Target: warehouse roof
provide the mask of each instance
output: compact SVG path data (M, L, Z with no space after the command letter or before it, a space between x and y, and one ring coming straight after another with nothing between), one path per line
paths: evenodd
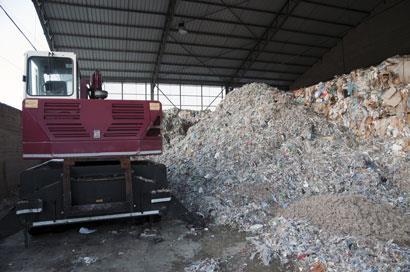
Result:
M286 88L341 40L346 33L367 18L382 1L366 0L359 1L341 0L282 0L278 1L248 0L141 0L137 1L129 0L33 0L50 48L56 51L74 51L78 56L81 75L86 77L95 69L101 70L106 81L175 83L234 86L248 82L262 81L281 88Z

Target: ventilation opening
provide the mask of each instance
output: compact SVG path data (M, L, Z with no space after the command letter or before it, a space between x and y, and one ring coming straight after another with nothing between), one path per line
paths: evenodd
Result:
M156 126L160 126L161 122L160 116L156 116L158 117L156 118L153 125Z
M44 119L47 120L76 120L80 119L80 110L79 103L61 102L46 102L44 105Z
M104 134L104 137L126 137L124 136L136 137L138 136L142 126L143 126L143 123L113 123L107 130Z
M46 123L46 125L50 133L56 138L88 138L89 134L86 130L82 125L81 123L70 123L66 122L64 123Z
M113 105L112 103L112 116L113 120L144 120L144 113L145 113L143 104L118 104L114 103Z
M161 131L159 128L153 128L149 129L149 130L146 135L148 137L152 137L159 136Z

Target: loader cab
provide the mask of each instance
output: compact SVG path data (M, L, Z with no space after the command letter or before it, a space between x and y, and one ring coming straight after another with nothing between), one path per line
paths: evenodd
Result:
M77 83L77 65L76 56L74 53L64 52L44 52L30 51L26 53L25 58L26 73L23 77L25 98L34 98L38 99L45 98L65 98L63 99L71 98L76 99L79 97Z

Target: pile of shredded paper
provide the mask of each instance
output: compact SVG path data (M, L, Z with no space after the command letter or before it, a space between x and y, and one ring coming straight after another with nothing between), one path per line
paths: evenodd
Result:
M234 90L220 103L214 112L201 113L173 111L165 115L164 134L168 136L165 152L157 159L167 165L169 181L175 195L188 209L201 215L213 223L231 226L248 233L248 240L256 247L252 255L268 265L274 260L278 260L291 271L410 271L410 217L409 213L410 165L409 147L410 137L408 106L408 74L399 72L408 66L407 59L397 57L386 61L378 66L354 71L348 75L343 75L331 81L290 93L286 93L264 84L253 83Z

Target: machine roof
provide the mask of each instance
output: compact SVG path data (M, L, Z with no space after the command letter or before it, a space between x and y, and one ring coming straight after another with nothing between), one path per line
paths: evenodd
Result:
M93 70L100 69L106 81L174 83L233 86L259 80L284 89L320 59L328 51L351 29L355 27L373 13L380 1L368 0L357 1L345 0L282 0L278 1L248 0L138 0L33 0L35 6L51 49L55 51L74 51L78 56L81 75L88 76ZM183 35L178 32L180 23L184 23L188 33Z

